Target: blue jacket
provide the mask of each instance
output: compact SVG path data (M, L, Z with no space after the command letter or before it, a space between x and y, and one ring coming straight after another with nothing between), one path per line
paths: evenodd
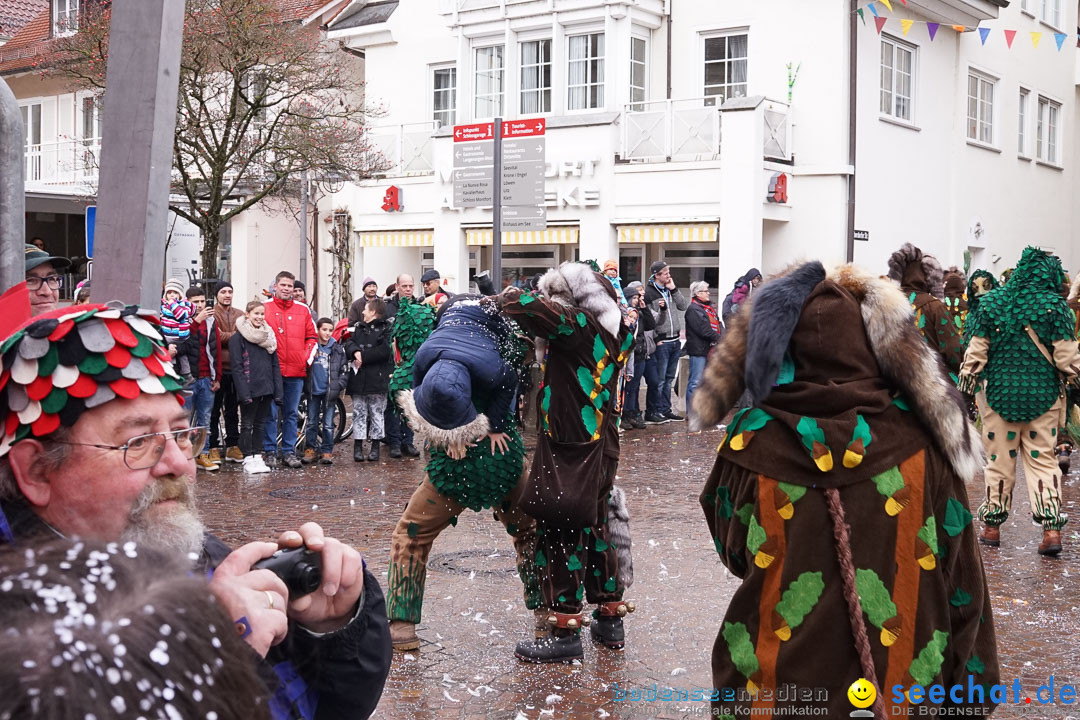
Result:
M344 388L347 378L346 356L343 346L331 337L326 345L317 342L313 349L308 372L308 393L312 395L326 395L331 398L339 395Z

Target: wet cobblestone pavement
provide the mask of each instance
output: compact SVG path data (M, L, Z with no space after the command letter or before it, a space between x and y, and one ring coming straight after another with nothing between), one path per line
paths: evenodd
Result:
M376 717L424 720L439 718L612 718L637 717L692 718L707 716L707 704L614 702L610 686L711 687L710 651L728 601L738 584L716 557L697 498L710 469L721 434L716 430L689 436L680 422L624 434L618 482L627 493L633 539L635 582L626 597L637 602L638 610L626 620L627 646L621 653L598 649L586 640L584 663L540 667L521 663L513 657L514 644L531 636L532 614L525 609L508 536L490 514L467 512L436 540L431 556L418 651L396 656ZM269 539L310 519L320 523L328 533L357 546L384 587L391 531L422 474L421 460L387 460L356 464L351 461L351 441L338 445L333 466L286 470L246 479L235 464L215 474L199 472L199 504L209 527L232 545L255 539ZM1028 502L1018 480L1014 513L1002 530L1002 547L981 549L991 591L1004 683L1019 678L1028 697L1053 674L1056 686L1080 683L1080 537L1076 519L1062 532L1066 551L1057 559L1040 558L1036 552L1041 530L1029 522ZM1080 718L1078 706L1039 706L999 705L994 718ZM1064 509L1075 519L1080 493L1080 461L1074 460L1074 471L1066 482ZM982 488L971 484L968 497L978 500Z

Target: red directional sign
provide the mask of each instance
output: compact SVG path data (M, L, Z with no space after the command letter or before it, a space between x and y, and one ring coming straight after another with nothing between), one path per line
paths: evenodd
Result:
M546 121L542 118L535 118L534 119L507 121L503 121L502 126L502 137L506 138L530 136L540 136L545 135Z
M458 125L454 127L454 142L465 142L485 140L490 140L494 138L494 125L491 121L486 123L480 123L464 125Z

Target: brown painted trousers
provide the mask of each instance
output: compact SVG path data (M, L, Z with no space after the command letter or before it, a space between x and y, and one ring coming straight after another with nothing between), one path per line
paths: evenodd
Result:
M392 535L390 564L386 597L389 619L419 623L421 616L428 558L435 538L448 526L456 523L456 518L468 508L438 492L426 476L413 494ZM494 512L495 518L504 524L516 550L518 571L524 586L526 606L531 610L539 607L540 599L535 568L533 563L537 542L536 521L518 508L524 484L522 478Z

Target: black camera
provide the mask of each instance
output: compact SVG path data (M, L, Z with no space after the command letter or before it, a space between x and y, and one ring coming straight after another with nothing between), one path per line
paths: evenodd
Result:
M273 555L254 564L253 569L268 569L275 573L287 586L290 600L304 596L313 592L320 586L322 578L321 554L303 547L298 548L277 550Z

